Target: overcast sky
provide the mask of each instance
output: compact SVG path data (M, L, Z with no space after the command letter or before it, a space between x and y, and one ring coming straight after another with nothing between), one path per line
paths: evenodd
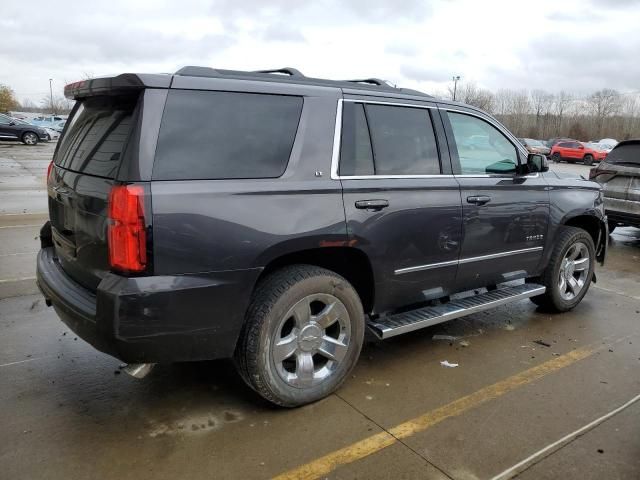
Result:
M581 94L605 87L627 92L640 89L640 0L539 0L529 2L493 0L436 0L432 1L394 0L317 0L310 2L284 0L232 0L198 1L189 0L27 1L4 0L0 20L0 83L12 86L21 102L27 98L37 102L49 93L48 78L53 78L54 94L61 94L64 84L86 77L126 72L172 72L187 64L246 70L293 66L307 75L334 79L375 77L428 92L444 92L454 74L485 88L566 90Z

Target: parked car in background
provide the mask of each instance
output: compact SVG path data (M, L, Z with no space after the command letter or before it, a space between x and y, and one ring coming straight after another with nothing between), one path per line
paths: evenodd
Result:
M52 124L50 128L53 130L57 131L58 133L62 133L63 130L66 123L66 120L61 120L63 121L56 122Z
M60 139L59 138L62 133L58 131L51 128L45 127L41 127L44 129L48 136L48 141Z
M27 145L35 145L40 141L47 141L50 139L48 133L42 128L4 114L0 114L0 140L9 141L20 141Z
M518 139L527 150L528 152L533 153L541 154L547 156L550 154L550 149L543 141L527 138L520 138Z
M574 139L570 138L566 138L562 137L564 138L552 138L546 141L545 143L547 147L551 148L555 145L560 142L579 142L579 140Z
M551 157L555 162L559 162L563 160L569 163L575 163L579 161L582 161L584 165L591 165L595 162L598 162L606 158L607 153L599 149L592 148L581 142L575 141L568 141L555 144L551 149Z
M608 155L604 161L590 171L589 178L602 185L604 196L604 203L609 225L609 232L613 231L618 226L631 226L640 227L640 139L619 142Z
M61 116L57 116L53 115L54 116L40 116L33 119L29 122L34 125L41 126L49 127L50 128L61 121L65 120L65 118Z
M596 142L600 147L603 151L610 152L619 142L614 139L606 138L604 139L599 140L601 141Z

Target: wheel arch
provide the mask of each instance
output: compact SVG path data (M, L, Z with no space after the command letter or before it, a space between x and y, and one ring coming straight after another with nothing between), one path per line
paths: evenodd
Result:
M375 294L375 284L372 266L370 261L366 254L357 248L349 247L323 247L321 248L311 248L287 253L272 259L267 263L256 281L254 288L269 274L288 265L301 264L318 266L334 272L342 276L353 285L361 300L365 314L373 310Z
M563 225L579 228L586 231L592 237L596 250L596 259L602 263L604 262L604 257L606 252L607 234L608 228L604 220L594 215L586 214L579 214L565 219Z

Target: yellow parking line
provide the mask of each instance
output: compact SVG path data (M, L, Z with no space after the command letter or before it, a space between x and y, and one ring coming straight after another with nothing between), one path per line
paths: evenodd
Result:
M342 465L348 464L373 454L389 446L402 439L423 431L448 418L457 416L469 410L568 366L593 354L602 347L584 347L557 357L458 399L450 403L393 427L388 432L384 431L347 446L275 477L276 480L310 480L318 478L329 473Z

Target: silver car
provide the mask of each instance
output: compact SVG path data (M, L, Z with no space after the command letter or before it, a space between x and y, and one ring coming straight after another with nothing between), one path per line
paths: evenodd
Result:
M613 148L604 161L590 171L590 179L594 180L601 184L603 188L605 209L609 222L609 232L619 226L631 226L640 227L640 139L620 142Z

